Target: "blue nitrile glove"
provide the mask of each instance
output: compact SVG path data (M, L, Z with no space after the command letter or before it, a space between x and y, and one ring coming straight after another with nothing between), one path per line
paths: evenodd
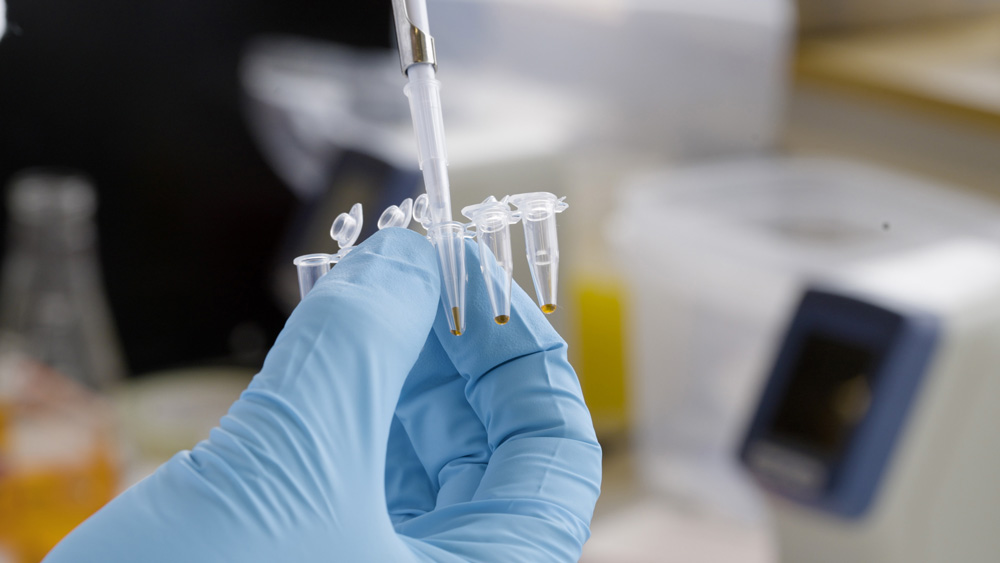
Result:
M465 335L451 336L439 303L440 285L434 252L427 240L411 231L388 229L369 238L324 277L291 316L255 379L205 442L172 458L152 475L117 498L64 539L45 561L240 562L575 561L581 553L600 486L601 452L564 344L525 293L516 287L511 321L504 327L493 323L473 245L469 245L468 327Z

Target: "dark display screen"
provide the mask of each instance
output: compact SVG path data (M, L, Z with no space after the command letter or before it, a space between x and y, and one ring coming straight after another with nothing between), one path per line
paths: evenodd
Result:
M870 406L876 358L872 350L816 333L806 335L800 354L795 363L771 427L771 437L829 460L838 457L846 445L853 429L864 417Z

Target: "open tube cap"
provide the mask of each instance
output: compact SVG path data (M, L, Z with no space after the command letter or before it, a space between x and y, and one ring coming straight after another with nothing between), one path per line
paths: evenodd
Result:
M411 223L413 208L413 199L407 198L399 205L392 205L384 210L379 219L377 225L379 230L392 227L406 227Z

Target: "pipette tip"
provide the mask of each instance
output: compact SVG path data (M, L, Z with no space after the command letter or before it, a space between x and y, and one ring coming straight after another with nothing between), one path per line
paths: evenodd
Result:
M451 330L451 334L458 336L462 334L460 329L461 325L461 316L459 307L453 307L452 312L454 323L455 328Z
M499 325L505 325L509 320L509 315L499 315L494 318L495 322Z
M541 309L543 313L548 314L554 313L557 307L555 304L546 304L541 306Z

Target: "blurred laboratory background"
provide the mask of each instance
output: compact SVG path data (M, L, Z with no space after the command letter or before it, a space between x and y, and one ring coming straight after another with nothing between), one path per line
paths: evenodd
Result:
M1000 350L1000 0L427 0L437 50L454 205L459 209L493 196L548 190L571 205L558 219L561 245L559 310L549 317L566 339L605 452L605 481L583 562L987 562L1000 558L1000 443L997 439ZM254 374L298 297L293 257L337 250L327 233L334 216L362 201L367 238L383 208L423 192L388 2L108 0L8 0L7 33L0 41L0 248L0 563L35 563L69 530L125 487L206 435ZM531 287L520 229L513 229L516 281Z

